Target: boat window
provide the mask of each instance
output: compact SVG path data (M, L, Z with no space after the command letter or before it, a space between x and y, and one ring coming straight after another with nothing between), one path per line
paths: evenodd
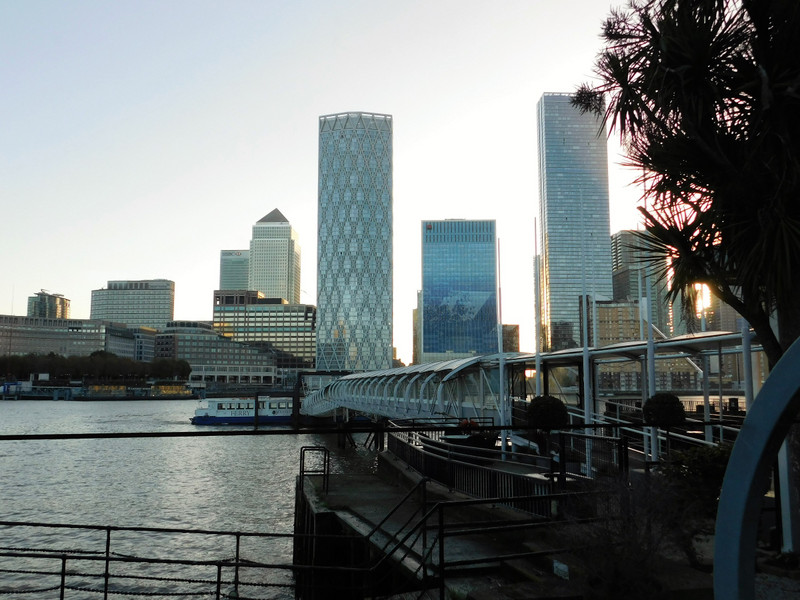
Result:
M269 404L269 408L271 409L275 409L278 408L277 403L273 402L270 402Z
M253 404L251 403L247 403L246 407L247 409L251 409L253 408Z
M260 401L259 403L259 407L260 409L264 409L265 407L265 403L264 401Z
M279 408L282 409L288 408L287 407L287 403L285 402L280 402L279 404Z

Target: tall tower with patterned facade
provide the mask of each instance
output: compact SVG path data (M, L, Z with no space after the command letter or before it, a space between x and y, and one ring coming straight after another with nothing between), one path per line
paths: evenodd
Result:
M393 236L392 119L390 115L361 112L350 112L321 116L319 122L317 329L317 369L359 371L386 369L392 367L392 250Z

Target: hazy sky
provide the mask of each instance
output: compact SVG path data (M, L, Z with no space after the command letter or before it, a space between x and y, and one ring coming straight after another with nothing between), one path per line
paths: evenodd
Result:
M248 248L253 223L277 207L299 233L302 252L302 302L316 302L316 261L318 116L346 111L390 113L394 120L394 337L400 359L411 361L411 314L420 284L420 220L445 218L496 219L500 241L503 322L520 324L522 350L534 350L532 261L538 194L535 105L543 92L569 92L592 76L601 25L613 3L606 0L248 1L236 0L82 1L0 0L0 196L2 208L0 314L25 315L27 298L42 289L70 298L73 318L89 318L91 290L105 287L107 280L167 278L176 281L176 319L211 320L213 290L219 286L219 250ZM634 174L617 166L620 159L614 144L610 149L611 232L637 226Z

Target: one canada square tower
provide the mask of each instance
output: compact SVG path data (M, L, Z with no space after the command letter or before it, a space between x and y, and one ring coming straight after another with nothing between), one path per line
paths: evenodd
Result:
M386 369L392 367L392 250L393 236L392 207L392 116L359 111L321 116L319 122L317 327L317 369L357 371Z

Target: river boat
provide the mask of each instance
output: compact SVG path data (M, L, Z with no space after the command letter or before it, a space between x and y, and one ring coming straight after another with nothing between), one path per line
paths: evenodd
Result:
M255 398L250 398L225 398L209 399L205 403L201 402L190 421L193 425L240 425L255 424ZM293 399L289 397L271 397L261 396L257 398L258 406L258 424L287 424L291 422L293 405Z

